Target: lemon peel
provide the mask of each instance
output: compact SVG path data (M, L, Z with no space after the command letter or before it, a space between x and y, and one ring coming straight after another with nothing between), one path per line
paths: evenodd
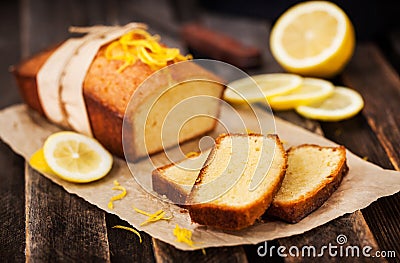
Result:
M111 228L116 228L125 230L135 233L139 238L140 243L142 243L142 239L140 234L137 230L133 228L120 225L116 225Z
M334 92L334 88L333 84L329 81L321 79L315 78L304 78L301 86L297 89L286 94L278 96L273 97L269 99L269 103L272 109L277 110L286 110L295 108L302 105L306 105L323 101L327 98Z
M66 181L77 183L88 183L102 178L108 174L112 168L113 160L112 156L96 139L71 131L62 131L51 134L44 143L43 148L43 153L45 161L55 175Z
M116 180L114 180L113 183L114 183L114 187L112 187L112 190L118 190L122 191L121 193L112 197L111 198L108 204L108 208L111 209L115 208L114 207L113 203L114 201L123 199L126 195L127 193L126 188L125 188L119 184L120 183Z
M162 210L158 210L158 211L152 214L137 208L133 207L135 211L141 214L148 216L148 219L147 219L139 225L142 226L151 223L156 222L160 220L168 220L172 219L172 216L168 217L165 217L166 213Z
M29 162L30 166L36 170L42 173L49 174L54 174L53 170L49 167L45 159L44 155L43 148L41 148L38 150L30 157Z
M176 236L176 241L178 242L185 243L191 247L194 247L194 243L192 239L192 231L191 231L188 229L179 227L179 226L177 223L173 232L174 236Z
M142 29L135 29L116 40L106 46L105 55L106 59L123 61L124 63L118 68L117 72L120 73L130 66L134 64L139 60L148 65L151 69L156 70L168 65L168 64L192 59L191 55L183 56L177 48L169 48L159 43L160 37L157 35L153 35Z
M235 104L244 104L258 102L267 100L276 96L285 94L297 89L302 83L303 79L300 75L285 73L270 73L266 74L254 75L248 77L242 78L229 83L227 88L224 93L224 99L229 102Z
M355 43L355 35L353 26L350 20L344 11L338 5L325 1L308 1L293 6L286 11L279 17L271 31L270 40L271 53L280 65L289 72L300 74L304 76L309 76L329 78L334 76L341 72L351 58L354 51Z
M296 112L303 116L308 118L313 119L324 121L339 121L350 118L354 116L360 112L364 106L364 102L362 96L356 91L352 89L345 87L335 87L334 91L328 98L321 102L313 104L300 106L296 108Z

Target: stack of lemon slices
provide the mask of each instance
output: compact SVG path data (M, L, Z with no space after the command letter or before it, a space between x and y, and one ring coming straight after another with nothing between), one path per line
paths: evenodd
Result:
M46 174L55 175L69 182L82 183L92 182L101 178L108 174L112 166L113 160L112 155L103 148L103 146L94 139L74 132L64 131L49 136L41 149L34 153L30 159L29 164L35 169Z
M316 78L303 78L295 74L283 73L273 73L258 75L238 80L230 83L224 95L224 99L234 104L253 103L259 101L267 100L273 110L287 110L294 109L303 116L308 118L326 121L338 121L349 118L357 114L363 107L364 103L362 98L359 93L352 89L344 87L336 87L329 81Z
M355 44L355 36L353 27L350 20L342 9L336 5L327 1L309 1L297 4L285 11L278 19L271 30L270 41L270 46L272 54L276 60L284 69L291 73L267 74L259 75L235 81L229 84L224 96L227 101L238 104L261 101L266 99L273 110L285 110L294 109L300 114L309 118L326 121L337 121L349 118L357 114L364 107L363 99L355 90L344 87L335 87L331 82L318 78L330 78L340 73L349 61L353 53ZM303 78L295 74L309 77Z

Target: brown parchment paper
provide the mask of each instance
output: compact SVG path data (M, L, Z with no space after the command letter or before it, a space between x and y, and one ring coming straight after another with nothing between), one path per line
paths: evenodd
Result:
M400 190L400 172L385 170L360 158L348 151L347 153L349 172L336 192L317 210L297 224L290 224L278 221L259 223L241 231L222 231L191 223L188 213L182 212L182 208L162 201L145 191L137 183L131 174L124 160L115 158L112 170L106 177L96 182L85 184L75 184L66 182L52 175L44 174L47 178L60 185L67 191L83 198L89 202L110 213L114 214L127 221L134 227L176 247L183 250L190 250L208 247L229 246L244 244L255 244L260 242L302 233L323 224L340 216L364 208L380 197L394 194ZM15 105L0 111L0 137L6 143L17 153L21 155L27 160L35 151L41 147L47 136L60 130L57 126L52 125L43 118L32 112L24 105ZM329 146L335 145L333 142L287 122L276 118L276 130L280 137L285 143L285 147L307 143L311 143ZM170 221L163 220L143 226L139 224L146 220L146 216L139 214L133 210L132 206L151 212L161 209L174 216ZM193 231L193 240L197 246L191 247L183 243L177 242L173 232L176 224ZM128 193L124 199L114 202L114 210L109 210L107 205L111 197L119 193L111 189L114 180L118 180L120 184L126 188ZM152 167L143 165L139 172L151 175ZM247 117L248 123L251 129L252 117ZM229 119L226 112L221 112L221 116Z

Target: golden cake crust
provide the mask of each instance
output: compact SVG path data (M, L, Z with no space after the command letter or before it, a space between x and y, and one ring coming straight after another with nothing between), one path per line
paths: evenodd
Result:
M275 140L278 147L284 158L284 163L281 168L276 180L274 180L272 187L272 191L265 192L262 196L248 205L240 207L223 206L210 203L192 204L188 206L189 213L192 221L204 225L206 225L228 230L239 230L254 224L257 219L261 216L270 205L276 193L280 187L285 175L287 163L287 158L286 153L277 135L267 135L268 138ZM226 134L216 138L215 146L212 150L204 167L200 172L195 184L195 186L200 184L208 166L208 161L212 159L223 138L230 135ZM190 204L193 199L193 190L188 199L188 204ZM263 135L257 134L249 134L249 136L258 136L263 137ZM246 136L241 134L235 136Z
M318 188L306 194L305 196L298 200L291 202L278 201L274 200L267 211L267 214L281 219L290 223L296 223L321 206L336 190L339 186L343 178L348 172L349 169L346 163L346 150L344 146L334 147L324 147L312 144L305 144L294 147L291 147L288 151L288 158L290 158L290 153L301 147L312 147L316 149L332 149L332 151L338 151L341 157L340 162L336 169L327 177L329 180Z

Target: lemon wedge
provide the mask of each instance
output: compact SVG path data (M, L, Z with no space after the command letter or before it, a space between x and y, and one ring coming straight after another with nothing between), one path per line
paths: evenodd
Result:
M322 102L305 106L300 106L295 109L301 115L308 118L325 121L338 121L350 118L357 114L364 107L364 102L360 94L354 90L344 87L336 87L332 95Z
M224 99L230 102L234 103L255 102L273 97L274 96L285 94L298 88L299 88L303 80L300 76L294 74L282 73L271 73L269 74L262 74L240 79L232 82L228 84L229 88L225 91L224 95Z
M332 94L334 90L334 85L330 82L325 80L313 78L304 78L301 86L297 89L286 94L278 96L273 97L269 99L269 103L272 109L279 110L285 110L292 109L301 105L306 105L314 103L321 102Z
M279 17L271 31L270 40L270 45L272 54L281 66L288 71L306 76L322 77L328 78L340 73L350 59L353 53L355 44L355 36L353 27L349 19L343 10L336 5L327 1L309 1L307 2L298 4L290 8Z
M103 148L104 147L94 139L74 132L58 132L48 137L44 144L43 149L44 159L51 170L57 175L63 179L71 182L84 183L100 179L106 175L111 169L113 160L111 154Z

